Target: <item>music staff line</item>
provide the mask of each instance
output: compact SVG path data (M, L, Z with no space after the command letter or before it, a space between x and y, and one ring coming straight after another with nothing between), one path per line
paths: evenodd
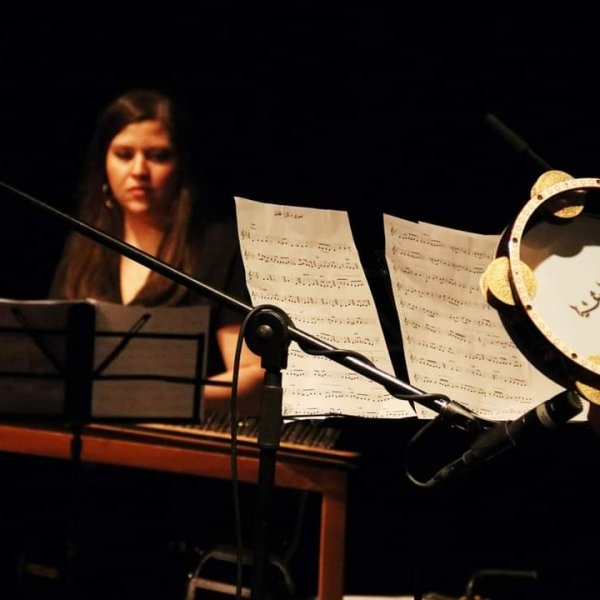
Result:
M425 233L417 233L409 231L399 231L395 226L391 226L390 230L391 238L393 242L407 241L414 244L418 244L432 248L442 248L445 250L449 250L455 255L478 259L479 260L490 260L492 257L489 251L484 251L471 247L464 247L441 241L431 237Z
M516 394L510 394L501 389L497 388L487 389L480 386L458 381L452 380L446 377L435 378L427 375L417 373L414 375L415 385L419 385L426 389L430 386L450 390L470 393L478 396L491 398L497 400L502 400L518 402L527 404L531 401L528 396ZM522 385L523 380L519 380L518 385ZM528 384L525 382L524 387Z
M485 267L475 266L470 266L463 263L451 261L444 258L424 255L419 252L412 250L400 248L394 245L392 248L392 257L404 256L413 260L418 260L422 262L427 262L437 267L444 267L453 271L459 271L477 275L482 273Z
M393 268L394 273L399 273L406 276L418 279L426 284L442 284L447 285L454 289L461 288L470 292L470 293L476 291L476 286L473 285L472 281L463 281L459 279L445 276L429 272L425 272L401 265L394 265ZM473 271L469 274L475 275L481 271ZM397 284L400 288L402 287L398 284Z
M341 277L322 277L300 276L278 275L271 273L264 273L254 270L248 270L247 277L249 281L260 281L274 283L283 283L287 285L292 285L304 287L342 288L354 288L364 286L365 282L361 279Z
M463 314L453 313L446 313L440 312L435 315L441 320L445 320L464 327L473 332L476 332L484 328L489 330L495 327L491 320L486 318L473 318ZM439 333L443 331L443 327L433 325L428 321L408 317L404 317L403 322L408 326L418 330L419 329L433 333Z
M433 328L429 325L425 325L427 332L433 334L436 340L448 336L461 343L463 348L476 347L483 346L489 348L493 348L495 352L503 350L510 356L519 356L516 352L514 344L511 340L502 338L493 334L489 334L482 336L475 332L470 332L468 336L454 330L449 330L441 327ZM452 354L456 353L461 348L451 347L429 339L426 334L422 337L411 333L406 335L407 342L412 343L426 347L431 350L435 350ZM485 353L478 353L485 357ZM499 364L503 364L498 358ZM469 352L466 349L462 352ZM516 364L517 359L513 360ZM464 358L470 358L468 355Z
M252 252L248 250L244 250L244 256L247 261L257 261L260 263L272 264L296 267L303 267L315 269L329 269L333 270L338 269L344 271L361 271L362 267L357 262L350 258L340 261L312 258L298 257L292 257L287 255L267 254L260 252Z
M334 252L346 253L351 250L351 246L345 243L328 243L303 239L295 239L291 237L285 237L252 232L246 229L241 229L240 236L242 239L249 240L255 243L264 244L270 247L274 245L293 248L308 249L312 249L327 253Z
M350 299L307 296L285 294L281 294L273 292L261 292L259 297L257 293L260 303L278 302L295 304L307 306L313 305L317 305L335 307L350 307L365 308L371 306L371 300L367 298L362 299L348 298Z
M457 375L465 375L490 380L504 384L513 384L522 387L527 385L526 380L520 377L514 376L508 376L502 373L497 369L486 370L475 365L462 365L450 360L428 358L411 354L409 355L413 363L423 365L430 369L437 369L449 373L453 373ZM513 366L519 368L524 366L519 363ZM498 364L495 360L492 364Z

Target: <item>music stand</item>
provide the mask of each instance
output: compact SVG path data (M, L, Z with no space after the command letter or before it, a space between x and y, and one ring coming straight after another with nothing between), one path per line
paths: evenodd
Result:
M199 423L203 416L203 393L206 375L210 307L132 307L92 301L34 301L0 300L0 420L39 423L65 426L71 433L69 483L70 507L67 529L65 574L67 585L77 590L80 570L78 558L82 439L83 427L90 422L139 422L150 421Z
M32 301L0 300L0 419L36 420L86 423L90 421L135 421L200 422L202 415L203 386L212 382L205 380L208 345L209 311L207 306L173 308L160 307L149 308L85 301Z

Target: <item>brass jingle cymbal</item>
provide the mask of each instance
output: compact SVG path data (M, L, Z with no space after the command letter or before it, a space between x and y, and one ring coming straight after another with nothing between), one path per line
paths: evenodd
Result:
M577 381L575 383L576 390L585 398L596 405L600 405L600 388L587 384ZM594 363L600 364L600 355L593 355L587 358Z
M516 302L511 286L511 282L510 263L508 257L503 256L497 258L492 261L480 279L480 289L486 301L493 303L495 300L509 306L515 306ZM534 273L525 262L520 261L520 267L527 291L532 299L535 295L537 286Z
M544 209L551 215L559 220L563 220L572 219L580 215L585 206L585 195L576 189L571 191L549 198L544 205ZM551 170L540 175L534 184L531 189L531 197L538 196L553 186L561 182L574 179L571 175L563 171Z

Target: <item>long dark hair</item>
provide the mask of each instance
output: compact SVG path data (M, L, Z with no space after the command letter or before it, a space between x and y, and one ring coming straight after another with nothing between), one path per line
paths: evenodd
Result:
M142 89L129 91L115 99L100 115L87 152L79 187L79 219L120 239L123 235L123 214L117 203L111 202L105 166L106 155L112 139L124 128L130 124L148 120L159 120L169 133L178 160L178 197L174 200L172 216L157 254L158 258L186 272L192 272L195 262L194 244L190 240L200 233L201 224L197 200L197 188L191 170L191 146L187 137L189 123L180 106L162 92ZM119 260L117 253L78 234L73 234L67 242L58 273L62 288L59 292L62 297L69 299L89 298L106 299L110 296L110 276ZM183 292L170 281L152 272L142 292L145 302L167 304Z

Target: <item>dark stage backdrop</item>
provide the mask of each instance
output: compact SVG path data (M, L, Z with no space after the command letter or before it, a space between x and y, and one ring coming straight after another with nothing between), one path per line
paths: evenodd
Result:
M484 124L485 114L493 113L516 131L551 166L582 178L600 174L598 143L600 128L596 97L597 47L594 17L565 7L558 13L533 15L495 4L472 11L454 6L435 8L374 0L360 3L304 2L267 3L199 2L194 9L167 15L143 9L133 16L111 10L42 14L30 18L0 13L0 179L64 210L71 210L81 159L99 111L115 96L130 87L160 87L182 100L193 115L195 139L204 159L198 167L211 184L218 210L233 211L233 194L265 202L348 210L365 267L372 267L376 251L383 248L382 213L483 233L500 233L526 201L541 168L516 153ZM599 535L586 488L598 471L598 447L585 427L576 435L559 436L533 456L521 455L457 490L420 494L405 483L401 471L401 453L415 424L367 424L352 435L367 457L356 478L350 516L348 592L400 593L417 580L425 587L461 585L474 566L541 565L568 580L567 572L574 564L579 578L599 572L598 563L579 555L580 544ZM64 226L0 189L0 297L44 298L66 233ZM558 529L538 525L559 514Z
M200 2L197 9L171 15L149 16L50 14L28 18L0 14L0 71L3 77L0 98L0 178L60 208L71 209L81 158L99 112L116 94L135 86L160 87L178 96L191 111L203 160L199 166L224 195L219 202L232 205L233 194L267 202L348 210L366 261L374 248L381 247L382 212L485 233L501 232L525 201L540 168L517 155L483 123L486 114L494 113L528 142L552 166L582 177L597 175L596 141L600 128L594 91L595 56L593 18L574 12L529 16L516 9L492 7L473 12L455 8L390 8L386 2L359 2L343 8L335 3L282 3L270 9L260 3L213 2ZM63 232L58 224L24 209L10 195L2 192L4 234L1 257L8 271L0 289L1 295L42 295Z

